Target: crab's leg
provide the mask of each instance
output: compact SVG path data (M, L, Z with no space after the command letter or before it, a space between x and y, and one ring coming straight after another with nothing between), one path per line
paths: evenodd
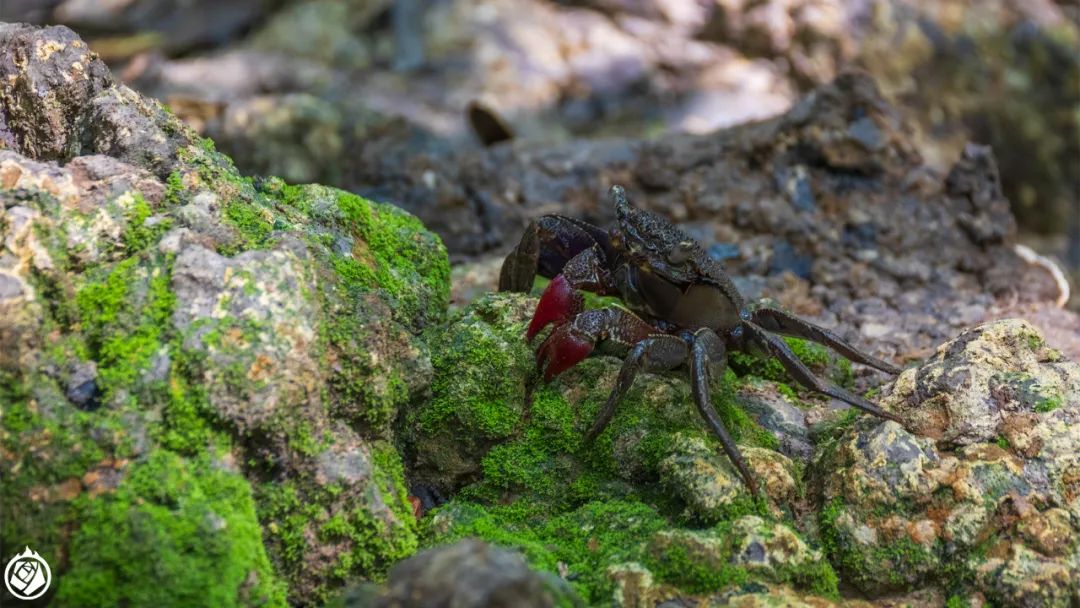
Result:
M727 353L723 341L711 329L703 329L695 333L690 357L691 365L691 383L694 400L701 415L709 427L719 440L726 454L738 470L752 495L758 496L758 487L756 481L733 440L721 421L711 401L710 388L710 366L722 370L726 365Z
M559 325L543 342L537 352L538 368L543 372L545 381L549 381L556 376L586 358L600 341L607 341L629 348L654 333L658 333L657 330L625 309L610 307L587 311L576 315L570 322Z
M499 291L530 292L537 274L549 278L557 276L569 261L586 249L598 245L604 250L609 247L607 234L601 229L576 219L555 215L545 215L531 222L524 232L517 246L505 259L501 268L499 282Z
M894 375L900 373L901 369L887 362L860 351L829 330L794 316L778 309L766 307L753 312L752 320L756 324L766 330L782 334L806 339L827 346L852 361L863 364Z
M625 359L619 373L615 386L586 435L585 441L592 441L604 430L611 420L618 404L631 386L637 374L641 371L653 372L673 369L686 361L688 354L687 342L677 336L666 334L653 334L636 343Z
M785 369L796 381L810 389L834 398L839 399L853 406L879 417L901 422L899 418L893 414L885 411L866 400L818 378L802 362L783 340L751 322L744 322L742 326L747 330L747 339L760 346L769 354L776 357Z

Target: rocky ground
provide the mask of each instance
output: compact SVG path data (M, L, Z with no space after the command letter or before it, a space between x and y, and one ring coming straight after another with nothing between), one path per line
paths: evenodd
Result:
M970 140L993 146L1001 170L1002 188L1023 231L1023 241L1080 274L1080 186L1073 168L1080 158L1080 127L1074 109L1080 101L1080 12L1074 3L1045 0L944 1L750 0L601 0L554 2L547 0L164 0L157 2L82 0L9 0L0 7L0 20L66 24L83 34L126 84L165 103L234 159L243 174L279 175L291 183L317 181L405 205L425 219L445 215L488 231L480 238L456 225L435 227L457 262L493 249L504 252L510 233L489 230L493 215L513 215L518 205L513 193L470 190L493 179L490 171L473 172L477 146L465 110L475 100L498 115L548 165L579 165L581 138L612 137L639 139L674 133L698 134L786 112L801 96L852 67L868 71L911 128L910 138L927 167L946 174ZM593 211L594 197L545 197L533 204L562 206L580 215ZM421 191L407 198L397 180L415 181L430 168L440 196ZM569 142L567 151L555 152L551 145ZM1071 218L1072 249L1064 238Z
M241 175L230 159L165 107L123 85L77 35L65 28L0 25L0 460L4 464L2 545L31 545L53 565L55 605L407 605L419 593L441 593L446 605L800 605L1074 605L1080 595L1080 319L1055 305L1061 290L1044 268L1015 253L1016 230L991 148L971 145L943 172L925 163L919 137L866 74L841 74L774 118L705 135L672 134L648 140L537 142L457 150L402 125L373 133L349 182L381 203L335 188ZM739 356L713 385L714 402L764 488L768 499L755 504L701 422L681 373L640 377L608 429L591 445L581 439L617 375L618 359L594 356L550 385L534 386L533 355L522 335L537 300L529 295L488 294L496 261L531 216L561 210L601 223L612 217L601 195L611 183L625 184L635 201L678 222L728 265L748 297L768 296L907 369L895 379L857 369L812 343L790 342L814 372L862 392L902 418L902 424L862 416L800 389L775 363ZM453 311L449 250L480 262L456 269Z

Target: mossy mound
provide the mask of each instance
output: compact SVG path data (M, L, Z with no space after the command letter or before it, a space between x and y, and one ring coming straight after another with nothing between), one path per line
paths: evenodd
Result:
M262 536L249 484L238 472L222 469L222 463L188 461L168 451L156 450L132 467L131 471L116 490L94 498L80 497L78 525L72 540L68 558L72 566L64 575L55 601L57 605L86 606L149 605L158 606L188 606L205 603L217 606L283 606L286 589L273 571L262 544Z
M628 566L649 573L657 588L676 589L687 595L708 595L724 590L737 592L756 585L792 584L824 597L837 597L836 576L822 554L807 547L795 531L781 523L766 523L765 519L750 515L725 521L712 527L688 529L645 502L617 499L589 502L566 512L533 511L521 501L507 506L485 507L475 503L456 501L438 510L426 520L425 536L431 544L440 544L467 537L477 537L520 550L533 567L562 575L587 605L607 605L615 596L620 584L619 573Z
M740 408L734 398L739 381L731 371L714 381L714 404L771 498L756 505L695 410L686 379L678 375L641 375L630 390L607 429L591 444L582 439L609 393L621 361L612 357L592 356L551 384L537 385L533 349L524 341L524 330L535 306L535 298L517 294L493 294L480 298L451 321L427 334L436 371L431 401L410 408L403 418L400 435L412 481L418 490L432 489L455 499L425 519L423 544L440 544L471 536L523 551L531 566L563 575L589 605L601 605L612 598L619 582L608 570L619 564L638 564L663 584L702 595L752 584L792 584L829 595L836 592L834 574L819 553L812 560L816 575L798 574L760 571L750 566L728 566L728 556L736 550L726 540L693 583L680 579L674 556L655 535L698 534L726 538L735 522L747 514L760 514L762 525L785 525L795 539L793 511L802 494L800 467L775 450L779 443Z
M400 456L390 442L390 425L402 405L427 393L432 367L419 331L443 319L449 294L448 259L440 241L407 213L334 189L243 178L210 142L192 137L192 143L178 143L167 180L105 156L77 157L63 168L2 150L0 293L0 387L3 421L0 439L5 466L3 543L30 544L57 568L56 599L62 603L156 603L166 595L179 605L203 591L231 598L222 605L278 605L318 603L345 579L376 578L417 548L416 523L407 497ZM112 550L133 537L156 539L129 565ZM177 570L169 585L147 588L151 565ZM225 522L216 541L194 548L214 521ZM227 479L206 461L208 453L229 465ZM151 484L160 483L163 494L145 494ZM97 584L116 586L109 594L97 593Z

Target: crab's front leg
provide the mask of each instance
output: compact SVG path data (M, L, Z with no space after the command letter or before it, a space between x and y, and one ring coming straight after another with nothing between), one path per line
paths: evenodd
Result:
M628 349L652 335L661 333L655 328L625 309L609 307L578 313L569 321L558 326L543 342L537 352L537 363L545 382L550 380L585 359L601 341L607 341Z

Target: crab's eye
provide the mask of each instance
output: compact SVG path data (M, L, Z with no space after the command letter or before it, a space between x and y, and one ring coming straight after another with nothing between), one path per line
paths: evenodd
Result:
M693 252L693 243L689 241L684 241L675 245L669 252L667 256L668 262L672 264L681 264L690 259Z

